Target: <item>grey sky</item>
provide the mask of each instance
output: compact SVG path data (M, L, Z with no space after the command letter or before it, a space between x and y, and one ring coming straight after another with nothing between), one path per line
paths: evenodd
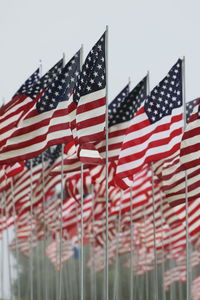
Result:
M199 15L200 9L200 0L134 0L130 1L108 0L84 0L80 1L58 0L0 0L0 101L4 97L7 102L10 98L29 75L38 67L39 59L42 59L44 72L51 67L62 55L65 50L67 60L75 53L82 43L84 44L84 54L86 54L104 31L107 24L109 25L109 95L110 101L127 82L130 75L133 87L150 69L150 81L151 89L161 79L180 56L186 55L186 89L187 101L200 96L200 43L199 39L200 21Z
M170 0L166 1L158 0L134 0L130 1L106 0L97 1L93 0L76 1L60 0L36 0L32 1L26 0L0 0L0 30L1 36L0 75L0 96L5 97L6 102L29 75L38 65L40 59L42 59L44 72L51 67L62 55L65 50L66 58L70 58L83 42L84 46L84 54L86 54L105 29L107 23L109 27L109 95L111 100L125 84L130 75L134 86L145 74L150 69L150 81L151 89L162 78L179 56L186 56L187 100L189 100L200 95L199 81L200 57L199 29L200 21L199 17L200 5L198 0Z

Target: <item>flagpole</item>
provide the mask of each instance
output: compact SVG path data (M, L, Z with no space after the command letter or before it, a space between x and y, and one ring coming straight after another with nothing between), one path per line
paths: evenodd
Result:
M8 254L8 258L9 274L8 272L9 276L9 279L10 293L11 300L13 300L12 284L11 266L10 256L9 243L9 234L8 230L9 231L7 219L8 219L8 213L6 208L6 234L7 242Z
M190 280L190 255L189 236L189 219L188 200L188 186L187 181L188 179L187 170L185 170L185 189L186 209L186 300L189 300L190 298L191 293ZM183 99L184 121L184 131L186 128L187 123L186 116L186 90L185 71L185 55L182 60L182 95Z
M32 163L32 159L30 159L30 210L31 226L30 243L30 300L33 300L33 249L32 245L33 241L33 184Z
M162 292L163 300L166 300L166 295L164 287L164 279L165 265L164 250L164 244L163 239L164 241L163 230L163 200L161 196L160 200L161 208L161 220L162 224L161 222L162 232L162 286L163 284L162 288Z
M44 262L45 277L44 288L44 299L47 300L48 300L48 288L47 271L47 259L45 251L46 247L47 233L47 227L45 215L45 188L44 171L45 169L44 164L44 153L42 153L42 188L43 206L43 210L44 226L43 224L44 230L44 237L43 244L44 250L43 248Z
M12 198L13 210L14 224L14 228L16 237L15 238L15 242L17 258L17 279L18 295L18 299L20 300L21 298L21 294L20 281L19 264L19 250L18 243L17 230L16 215L17 217L16 212L14 200L14 191L13 182L13 178L11 178L11 190Z
M59 273L59 287L58 300L61 300L62 298L62 245L63 243L62 238L63 234L62 223L62 215L64 195L64 144L62 144L61 162L61 191L60 208L60 247L59 256L60 254L59 261L59 266L60 264ZM62 67L64 68L65 67L66 59L65 53L63 51L63 63Z
M46 247L47 233L47 226L45 216L45 195L44 188L45 190L44 175L44 153L41 154L42 158L42 190L43 206L43 210L44 226L43 224L44 230L44 237L43 244L44 250L43 248L44 262L45 277L44 286L44 299L47 300L48 300L48 287L47 270L47 259L45 251ZM42 75L42 61L40 58L39 63L39 76L41 79Z
M113 300L118 300L119 292L119 249L120 237L121 221L121 205L122 195L122 191L120 191L120 208L118 217L118 221L117 236L117 244L116 255L116 259L115 276L115 282L114 287Z
M133 221L132 222L133 215L133 201L132 189L130 186L130 236L131 234L130 239L130 300L133 300L133 250L134 252L133 246L134 248L133 241L134 236ZM131 78L129 76L128 81L128 89L130 93Z
M151 163L152 182L152 191L153 209L153 225L154 243L154 259L155 277L154 285L155 291L155 300L158 300L158 282L157 265L157 260L156 243L156 234L155 217L155 201L154 184L154 176L153 163ZM147 73L147 95L151 94L150 93L150 81L149 70Z
M96 268L95 251L95 247L96 243L95 243L94 226L95 222L94 209L95 202L94 195L94 185L92 185L92 198L93 202L92 207L92 227L93 225L92 234L92 266L94 273L93 279L94 281L93 285L94 289L94 295L93 299L96 300L97 300L97 296L96 283Z
M58 300L61 300L62 298L62 245L63 243L62 238L63 234L62 225L62 211L63 207L64 189L64 153L64 144L62 144L62 150L61 157L62 155L61 166L61 191L60 208L60 237L59 244L60 242L59 253L59 272L58 293ZM64 64L64 54L63 56L63 66Z
M84 298L84 248L83 250L84 246L83 240L84 236L84 228L83 213L84 195L84 186L83 188L84 182L83 183L84 177L83 179L84 166L82 162L81 163L81 201L81 230L80 234L81 234L80 240L81 238L80 256L80 299L83 300ZM81 44L80 53L80 71L82 70L83 60L83 44Z
M83 163L81 163L81 249L81 255L80 260L81 266L80 280L80 284L81 300L85 299L84 298L84 264L83 266L84 260L84 251L83 247L84 247L83 243L84 231L83 212L84 197L83 184Z
M145 292L146 300L149 300L149 283L148 272L149 274L148 269L145 274L145 279L146 287ZM147 241L145 241L145 263L147 267ZM147 204L143 206L142 215L144 219L145 223L146 221L147 217L146 219L145 209L147 205Z
M37 298L40 299L41 299L41 285L40 270L40 264L41 266L39 259L37 259L41 256L40 255L39 243L37 243L36 251L37 255L36 268L37 266ZM46 271L45 273L45 278L46 276Z
M108 207L109 209L108 188L108 144L109 140L108 123L108 25L106 26L105 43L105 47L106 67L106 121L105 125L106 137L106 200L106 240L105 259L105 300L109 300L109 270L108 251L109 247L108 240L108 234L109 214Z
M3 273L4 267L4 244L3 231L2 229L2 233L1 248L1 296L3 300L4 298L4 271ZM3 200L3 196L1 199L1 210L2 224L3 227L3 220L5 220L3 213L3 209L4 205Z
M130 241L131 242L130 247L130 300L133 300L133 259L134 243L134 233L133 220L133 198L132 189L130 186L130 232L131 236Z

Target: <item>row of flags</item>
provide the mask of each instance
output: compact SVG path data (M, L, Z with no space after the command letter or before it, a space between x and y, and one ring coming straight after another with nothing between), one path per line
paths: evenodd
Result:
M120 254L130 253L132 241L134 246L134 270L138 275L152 270L154 258L154 237L160 264L170 255L177 260L185 255L186 239L185 233L186 223L185 205L186 193L185 185L187 169L187 188L190 242L198 250L200 225L199 220L200 199L199 186L199 145L198 140L199 114L199 99L184 104L183 78L184 60L179 59L160 83L150 92L148 88L149 75L145 76L132 90L129 82L113 100L107 99L107 74L106 31L90 51L82 65L82 52L81 48L65 65L64 59L57 62L47 73L40 77L38 68L15 94L11 100L0 108L0 230L1 234L9 226L15 224L16 236L9 248L18 249L25 255L29 256L32 248L36 247L38 241L50 237L52 241L46 248L46 254L58 270L74 253L80 243L80 234L81 212L80 197L83 184L84 199L83 203L84 243L90 243L96 256L96 271L104 269L104 253L106 241L106 179L108 179L108 204L109 264L114 262L117 250ZM178 268L171 271L174 275L170 278L165 274L166 290L172 278L185 278ZM59 244L63 244L62 257L58 257L57 249ZM62 180L64 187L64 199L59 188ZM106 165L106 145L108 145L108 165ZM83 183L81 179L81 164L83 164ZM92 258L88 262L88 266L93 265ZM134 223L134 232L132 237L131 228ZM124 264L130 267L130 260ZM153 224L157 233L154 235Z
M81 67L80 64L81 49L76 53L66 65L62 59L43 76L39 79L39 69L35 71L8 103L1 107L0 154L0 163L7 165L35 157L51 146L63 143L65 144L74 143L77 159L86 164L101 164L105 163L106 126L108 126L109 135L108 142L109 160L116 163L116 175L119 181L125 178L131 178L147 164L165 159L179 151L184 126L182 90L182 66L183 62L180 58L166 76L149 94L147 90L147 75L131 92L129 83L108 106L108 125L105 124L106 100L106 59L105 38L105 32L89 53ZM190 160L190 153L194 154L194 146L198 150L198 143L195 142L197 129L193 123L198 123L198 107L195 105L197 112L192 119L192 125L188 126L183 137L180 155L182 168L189 164L190 169L196 164Z

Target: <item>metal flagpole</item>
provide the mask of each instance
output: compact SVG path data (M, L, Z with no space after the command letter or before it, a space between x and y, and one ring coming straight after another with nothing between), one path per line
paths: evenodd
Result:
M188 200L188 189L187 178L188 180L187 170L185 170L185 190L186 210L186 300L189 300L190 298L191 292L191 288L190 284L191 280L190 271L190 254L189 235L189 219ZM183 99L184 123L184 129L186 129L186 92L185 73L185 55L182 60L182 95Z
M93 243L92 238L92 236L90 236L90 240L89 238L90 244L89 252L90 258L92 263L90 267L90 288L91 286L90 291L90 299L94 299L94 287L93 280L94 276L93 261L93 256L92 241Z
M132 189L130 186L130 236L131 234L130 239L130 300L133 300L133 254L134 249L133 241L134 237L133 220L132 222L133 214L133 204ZM130 93L131 78L129 76L129 80L128 87Z
M15 242L17 258L17 285L18 299L20 300L21 298L21 293L20 280L19 263L19 249L18 244L17 229L16 216L16 212L14 200L14 193L13 178L11 178L11 188L12 200L13 210L14 224L15 236L16 234L15 238Z
M32 159L30 159L30 210L31 226L30 243L30 300L33 300L33 249L32 245L33 241L33 185L32 168Z
M108 239L108 229L109 213L108 209L109 205L108 198L108 143L109 139L108 124L108 24L106 27L105 41L105 45L106 65L106 121L105 127L106 135L106 200L106 238L105 257L105 300L109 300L109 265L108 252L109 248Z
M133 300L133 260L134 242L134 233L133 216L133 196L132 189L130 186L130 232L131 236L130 241L131 242L130 245L130 300Z
M80 299L83 300L84 298L84 248L83 242L84 236L84 228L83 213L84 195L84 186L83 188L84 182L83 183L84 177L83 179L84 166L82 162L81 164L81 233L80 231L81 237L80 256ZM82 70L83 60L83 44L81 45L80 56L80 70Z
M154 285L155 289L155 300L158 300L158 282L157 265L157 260L156 243L156 234L155 217L155 201L154 184L154 176L153 163L151 163L152 182L152 191L153 209L153 224L154 242L154 259L155 277ZM149 70L147 73L147 95L151 94L150 93L150 81Z
M9 282L11 297L10 295L11 299L11 300L15 299L13 298L12 283L11 265L10 257L9 244L9 231L7 219L8 219L8 214L7 209L5 209L6 213L6 236L7 240L8 254L8 258L9 274Z
M60 245L59 250L59 272L58 291L58 300L61 300L62 298L62 242L63 244L62 239L63 234L62 225L62 209L63 205L64 191L64 174L63 170L64 166L64 160L63 162L64 156L64 144L62 144L62 151L61 172L61 191L60 208L60 234L59 241ZM63 56L63 60L64 62L64 58Z
M44 153L42 153L42 189L43 207L43 213L44 225L43 223L44 231L43 247L44 263L44 271L45 276L44 285L44 299L47 300L48 298L48 284L47 267L47 259L45 251L46 249L47 231L47 226L45 216L45 194L44 190L45 186L44 177L44 169L45 171L44 164ZM42 61L40 58L39 65L39 73L40 79L42 76Z
M44 221L43 225L44 231L43 248L44 262L44 271L45 276L44 283L44 299L47 300L48 300L48 287L47 264L47 259L45 250L46 250L47 232L47 228L45 210L46 212L45 205L45 190L44 192L45 187L44 170L45 170L44 161L44 153L42 153L42 188L43 206L43 217Z
M36 260L37 266L37 299L41 299L42 298L41 295L41 285L40 266L41 266L40 262L38 258L40 257L40 252L39 243L37 243L36 254L37 252L37 262ZM45 275L46 277L46 274Z
M169 266L171 271L173 267L172 258L173 258L172 249L171 234L170 232L170 259ZM170 284L170 300L173 300L173 292L172 281ZM172 276L172 275L170 272L171 276Z
M1 298L4 299L4 271L3 273L4 269L4 245L3 230L2 231L1 248ZM3 227L3 219L5 222L5 219L3 214L4 208L3 210L4 204L3 199L4 199L2 196L1 203L1 211L2 225Z
M96 282L96 268L95 251L95 243L96 245L95 241L94 230L92 232L92 263L93 275L93 279L94 281L92 285L93 285L93 293L94 291L93 298L91 299L96 300L97 300ZM94 200L95 202L94 195L94 187L92 184L92 202L93 200L92 209L92 224L94 229L95 218L94 213L94 203L95 205Z
M154 283L155 291L154 290L155 296L155 300L158 300L158 276L157 263L157 259L156 242L156 234L155 217L155 201L154 184L154 175L153 164L151 164L152 180L152 192L153 208L153 227L154 243L154 263L155 279Z
M62 239L63 234L62 225L62 213L64 193L64 144L62 144L61 162L61 191L60 208L60 239L59 264L60 268L59 269L59 287L58 300L61 300L62 298L62 242L63 244ZM63 53L63 69L64 67L66 62L65 59L65 53Z
M163 300L166 300L166 295L164 287L164 280L165 264L164 250L164 246L163 239L164 241L163 231L163 200L161 196L160 200L161 208L161 220L162 224L161 222L162 234L162 294Z
M145 289L146 300L149 300L149 283L148 272L149 274L148 270L146 270L145 277L146 288ZM143 209L142 214L145 221L146 222L147 217L146 219L145 209L147 204L143 206ZM147 251L145 251L145 263L147 267ZM147 250L147 241L145 243L146 245L145 246Z
M85 299L84 298L84 248L83 242L84 234L84 229L83 212L84 197L83 182L83 163L81 163L81 242L80 255L81 253L80 260L80 268L81 266L80 275L80 286L81 300Z
M115 277L114 291L113 296L113 300L118 300L119 296L119 249L120 237L121 221L121 205L122 195L122 191L120 191L120 207L118 219L117 238L116 260Z

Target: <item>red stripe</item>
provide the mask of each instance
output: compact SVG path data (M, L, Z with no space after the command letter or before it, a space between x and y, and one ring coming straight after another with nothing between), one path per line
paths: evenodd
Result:
M106 97L102 97L104 98L97 99L92 101L91 100L84 104L81 104L81 98L80 100L77 107L77 116L88 111L90 111L97 108L105 106L106 102Z
M103 114L99 116L95 116L92 118L87 119L83 121L79 122L76 123L77 130L83 129L87 129L88 127L92 128L90 127L96 126L105 122L105 114Z

